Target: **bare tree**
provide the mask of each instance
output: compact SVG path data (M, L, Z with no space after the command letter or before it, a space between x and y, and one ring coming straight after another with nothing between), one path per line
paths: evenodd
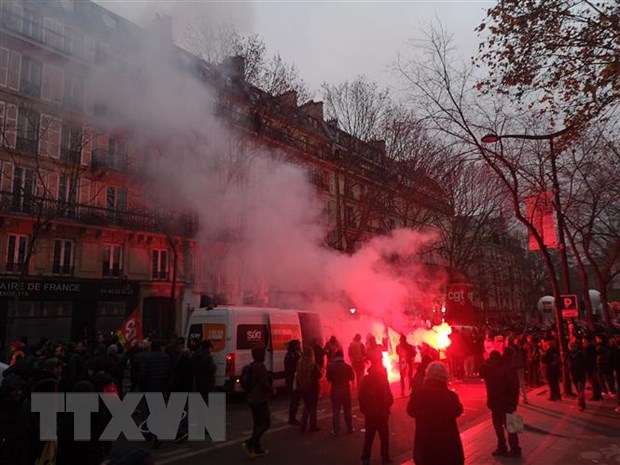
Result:
M313 93L306 82L301 78L295 65L287 63L278 53L270 54L263 40L258 34L243 36L231 25L212 26L205 18L200 18L196 24L190 26L182 41L182 46L207 62L216 65L225 62L227 57L238 56L243 57L245 62L244 79L251 84L272 95L279 95L292 90L296 92L300 101L305 102L312 99Z

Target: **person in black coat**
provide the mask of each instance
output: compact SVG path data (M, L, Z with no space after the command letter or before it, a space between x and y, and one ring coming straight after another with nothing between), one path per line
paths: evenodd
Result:
M511 365L513 353L508 346L504 351L504 357L496 350L491 352L488 360L481 365L480 376L485 380L487 395L487 406L491 410L493 426L495 430L498 444L497 448L492 454L496 456L502 456L521 457L521 451L517 433L508 433L508 443L511 451L507 449L505 433L506 419L506 413L515 413L519 398L519 383L517 373Z
M355 373L352 367L345 363L343 351L338 349L332 362L328 364L326 372L327 381L331 383L331 396L333 420L333 431L334 435L338 435L340 431L340 410L343 410L348 433L353 433L351 402L351 384L355 378Z
M35 462L36 455L32 444L37 442L36 429L26 398L27 394L27 387L25 381L17 375L10 374L3 379L0 389L0 464L31 465Z
M545 369L547 380L549 386L550 396L549 400L553 401L557 401L561 400L560 386L561 370L561 360L555 340L549 341L549 346L542 358L542 361L546 368Z
M578 343L573 341L570 345L570 350L567 356L567 367L571 374L572 379L578 394L578 400L579 408L583 411L586 407L585 396L586 374L587 373L585 356Z
M393 397L385 368L381 364L380 360L375 359L360 384L358 391L358 400L361 413L364 415L365 423L365 433L363 449L361 458L363 465L369 465L371 452L375 434L379 434L381 455L383 463L391 463L389 451L389 426L388 421L391 407L393 403Z
M203 340L201 343L201 347L194 355L194 363L195 383L196 391L200 393L206 403L208 403L208 393L213 391L215 387L215 375L217 368L210 351L212 347L212 343L208 340Z
M416 420L416 424L413 453L413 458L416 465L464 465L464 452L456 420L463 412L463 407L456 393L447 389L448 373L443 363L439 362L432 362L426 370L426 377L422 387L412 391L406 412Z
M288 424L300 426L300 422L296 418L297 413L301 402L301 397L300 392L295 383L295 377L298 363L301 357L301 344L299 340L294 339L289 342L284 360L285 376L286 385L290 393L289 414Z

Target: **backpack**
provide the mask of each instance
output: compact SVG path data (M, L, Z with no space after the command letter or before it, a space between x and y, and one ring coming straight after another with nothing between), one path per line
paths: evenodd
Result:
M240 383L243 390L247 392L251 390L254 386L255 382L254 381L254 377L252 364L248 364L243 367L240 379Z

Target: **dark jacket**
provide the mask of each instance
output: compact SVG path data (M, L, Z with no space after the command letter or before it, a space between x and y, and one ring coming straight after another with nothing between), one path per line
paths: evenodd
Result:
M416 465L462 465L464 461L464 452L456 420L463 412L463 407L457 394L449 390L446 384L434 381L427 381L422 388L411 395L407 409L408 414L416 420L413 456Z
M0 389L0 464L23 465L33 465L36 454L32 445L37 442L36 427L27 402L22 401L14 402L9 395L10 390L19 387L26 396L26 386L24 381L16 375L9 375L4 380Z
M352 367L346 363L343 358L337 357L327 366L326 375L327 379L331 384L333 390L350 390L350 384L355 378L355 374Z
M164 352L158 351L146 352L140 362L139 373L139 384L141 392L168 392L171 373L171 363L169 355Z
M196 390L204 395L206 393L213 391L215 384L215 375L217 367L209 350L202 348L194 354L194 369Z
M382 367L372 366L368 369L368 374L362 378L358 391L358 400L361 413L366 417L371 417L381 419L387 419L394 400L387 377L387 374Z
M580 350L571 350L567 355L567 366L571 374L572 378L576 382L581 381L585 382L587 372L585 354Z
M489 360L482 364L480 370L480 376L485 380L487 395L487 405L489 409L495 412L505 413L514 412L518 404L519 392L519 384L518 377L515 370L508 364L501 360L496 362Z
M285 381L288 389L292 390L294 385L295 375L298 363L301 357L301 353L297 350L289 350L286 355L284 361L285 377Z
M176 363L173 369L173 373L171 387L171 392L192 392L194 388L194 364L190 355L181 354L177 359Z
M261 362L254 362L251 364L253 385L247 395L247 401L252 405L257 405L268 402L272 393L272 387L265 364Z

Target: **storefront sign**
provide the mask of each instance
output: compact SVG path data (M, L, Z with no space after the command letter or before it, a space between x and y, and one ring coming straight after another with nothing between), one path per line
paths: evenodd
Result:
M129 297L138 296L138 284L118 281L100 280L62 280L45 278L35 279L30 278L20 281L16 279L0 279L0 299L13 299L18 293L21 300L85 300L92 299L115 300L125 300Z

